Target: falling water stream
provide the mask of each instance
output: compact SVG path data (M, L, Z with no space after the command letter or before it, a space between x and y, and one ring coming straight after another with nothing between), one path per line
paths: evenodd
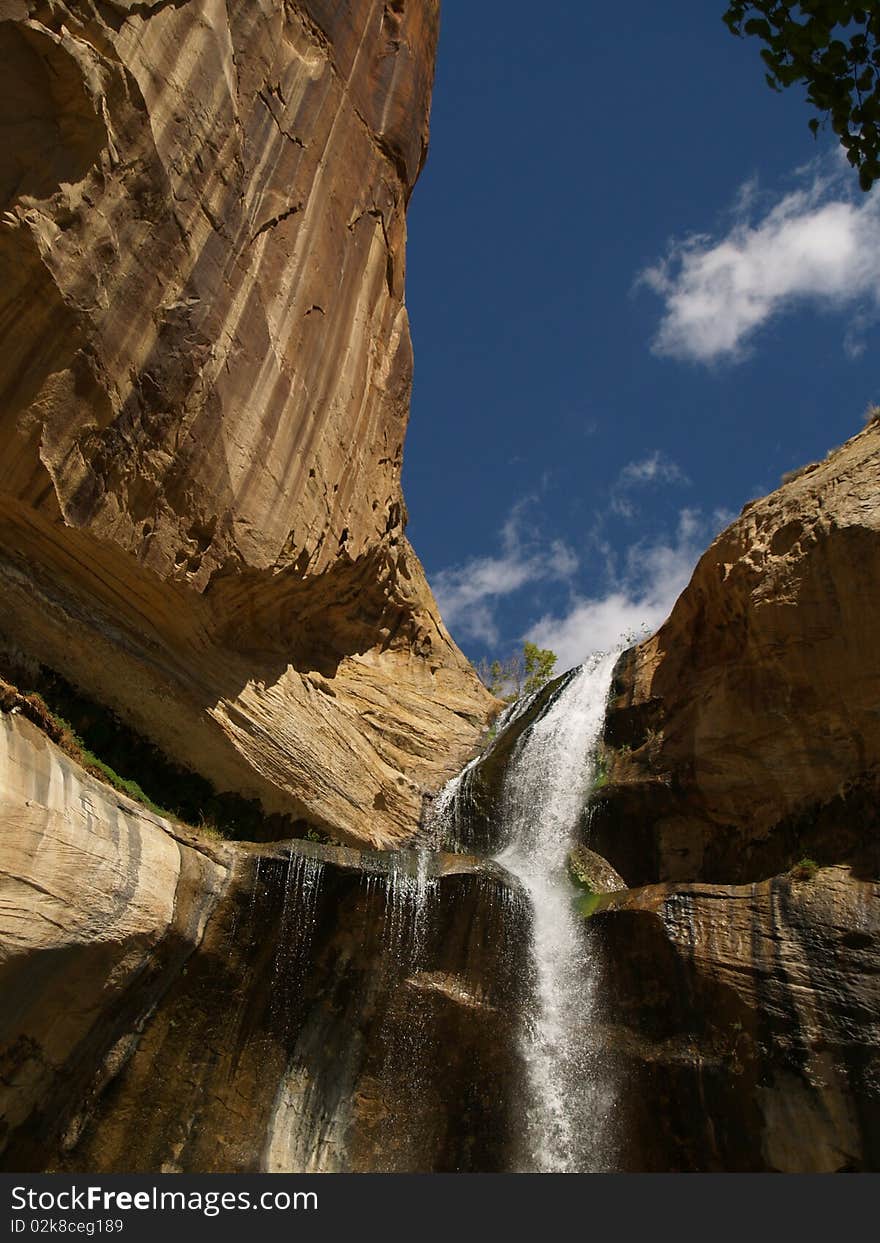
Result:
M599 966L592 929L577 911L577 893L565 868L595 776L595 759L616 654L598 657L568 675L552 693L534 696L506 710L491 750L462 771L438 797L427 833L433 847L392 853L356 879L364 897L362 937L373 945L360 968L369 999L365 1013L355 1008L352 1021L372 1033L364 1044L345 1042L345 1052L326 1065L320 1051L333 1029L333 1007L315 1013L298 1039L276 1099L265 1161L267 1169L346 1169L346 1136L357 1121L351 1100L361 1061L373 1052L366 1101L383 1085L401 1122L369 1159L389 1170L404 1160L417 1164L437 1139L430 1127L430 1110L447 1108L453 1136L464 1107L460 1099L448 1107L436 1082L438 1032L453 1021L448 998L474 1010L461 1030L476 1033L494 1021L481 1000L486 989L513 1000L507 1032L511 1060L479 1070L482 1045L475 1034L474 1082L491 1096L523 1103L511 1115L497 1114L503 1129L484 1150L490 1163L503 1152L504 1168L551 1172L586 1172L613 1169L612 1093L606 1062L598 1050ZM315 926L325 864L290 851L280 921L281 960L276 960L272 991L282 1010L296 1013ZM475 876L463 908L456 908L453 881L441 903L442 849L458 852L492 854L500 870ZM485 812L481 769L493 754L496 785L491 813ZM334 975L327 984L344 1005L349 994ZM455 1161L476 1159L465 1142ZM471 858L461 875L480 865ZM468 920L481 920L476 936Z
M502 793L502 811L508 844L496 858L524 887L532 908L532 954L535 990L523 1030L523 1052L528 1078L528 1139L530 1168L543 1172L597 1171L608 1169L612 1158L610 1133L611 1091L591 1041L590 1021L597 1004L597 961L591 952L589 931L575 909L572 885L566 873L566 857L594 777L595 750L604 719L607 696L616 654L599 657L579 669L547 709L520 738L507 766Z

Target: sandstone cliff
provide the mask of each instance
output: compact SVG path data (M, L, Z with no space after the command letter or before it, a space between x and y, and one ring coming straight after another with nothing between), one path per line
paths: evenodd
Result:
M416 830L424 789L435 788L469 751L492 703L448 636L405 534L399 475L413 365L404 296L405 208L426 150L439 3L305 0L0 1L0 114L2 118L0 254L0 633L7 649L55 669L183 764L214 782L342 838L388 844Z
M876 421L821 463L811 464L771 495L746 506L741 516L708 548L663 628L621 659L605 729L608 781L591 809L591 839L633 885L659 880L708 880L729 883L764 879L809 855L824 863L852 863L877 876L878 794L880 787L880 593L880 421Z
M398 855L299 842L263 847L209 841L175 827L85 774L20 714L0 712L0 1028L0 1164L4 1169L110 1171L504 1170L514 1161L518 1067L515 1033L525 973L527 913L501 869L467 857Z
M695 884L656 885L603 898L604 909L591 920L604 966L603 1025L617 1087L616 1127L621 1168L654 1171L743 1171L824 1172L878 1170L880 1157L880 881L861 878L842 866L798 876L785 874L747 886Z
M861 434L746 509L704 554L665 626L618 662L604 733L605 784L595 792L585 816L584 835L636 888L597 899L592 921L606 968L603 1024L617 1063L622 1161L626 1168L657 1170L875 1171L880 1165L880 882L880 648L880 420L874 419Z
M436 0L0 0L0 194L0 667L53 669L183 765L273 812L356 843L389 846L415 834L423 797L461 764L493 704L446 633L405 533L400 468L412 364L404 301L405 208L424 156L438 14ZM231 845L172 823L91 777L26 718L16 690L0 685L0 1145L4 1168L101 1170L505 1170L522 1166L525 1099L521 1033L533 990L530 913L513 878L467 852L493 853L509 841L501 794L507 765L570 676L540 694L469 771L430 855L308 843ZM880 786L879 422L752 506L708 549L665 627L619 662L602 745L607 779L587 806L583 834L617 872L581 851L578 880L595 893L582 928L585 958L603 965L600 1001L585 1001L576 1032L614 1079L617 1167L631 1169L855 1170L880 1167L878 797Z

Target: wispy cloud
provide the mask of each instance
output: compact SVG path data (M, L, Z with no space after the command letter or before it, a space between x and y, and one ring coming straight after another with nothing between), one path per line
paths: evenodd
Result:
M671 484L682 483L686 484L690 482L679 466L660 450L656 451L641 459L630 462L623 467L618 478L619 485L625 487L636 487L652 483L662 483Z
M611 590L592 596L575 595L567 611L560 615L546 615L531 627L526 637L543 647L549 647L558 654L560 670L581 663L592 651L612 649L625 639L654 631L667 617L676 599L688 581L697 560L708 539L731 517L718 511L708 519L696 509L680 510L677 529L670 537L638 542L629 548L616 569L616 584Z
M457 635L481 641L490 646L498 645L499 633L494 612L499 601L529 585L541 581L571 579L578 567L578 558L562 540L542 541L526 523L526 510L537 502L535 497L528 497L516 504L500 530L501 553L497 556L474 558L461 565L443 570L433 577L432 584L444 621Z
M610 492L610 508L612 513L619 517L632 518L639 511L632 494L635 490L653 485L676 485L689 486L691 481L682 469L661 450L656 450L642 458L629 462L622 468Z
M664 299L664 313L652 347L656 354L703 363L741 359L754 336L771 318L801 302L827 309L852 309L853 316L844 346L850 355L860 352L860 333L880 308L880 193L859 197L842 175L819 176L812 170L810 183L769 204L764 201L763 214L753 217L761 198L754 179L741 188L732 209L732 224L725 236L695 235L673 242L665 258L642 272L638 279Z

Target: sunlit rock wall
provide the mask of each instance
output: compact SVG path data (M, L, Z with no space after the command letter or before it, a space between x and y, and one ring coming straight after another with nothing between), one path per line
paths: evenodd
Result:
M491 702L446 632L405 533L400 478L413 358L404 300L406 205L425 155L438 18L437 1L191 0L164 2L0 0L0 547L1 631L8 642L60 672L211 781L354 840L390 843L414 831L424 789L435 787L471 746Z
M823 864L854 863L878 875L880 764L880 592L880 420L876 420L822 462L809 465L768 497L751 503L706 551L668 620L653 637L624 655L618 667L605 732L608 781L591 808L591 837L631 885L658 880L740 882L763 879L810 855Z
M624 655L618 665L604 733L605 784L595 791L584 818L583 837L612 862L633 889L600 901L598 920L605 962L608 1044L617 1049L623 1163L632 1169L833 1171L880 1169L880 997L877 985L880 956L880 673L880 422L875 417L860 434L746 509L708 548L668 620L656 635Z

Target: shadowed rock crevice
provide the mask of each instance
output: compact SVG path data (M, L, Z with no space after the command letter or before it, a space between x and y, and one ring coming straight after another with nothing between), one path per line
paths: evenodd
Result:
M6 20L0 24L0 211L23 199L48 199L65 183L76 183L84 178L108 142L107 126L97 112L84 77L84 68L71 52L70 41L34 25L17 24Z

